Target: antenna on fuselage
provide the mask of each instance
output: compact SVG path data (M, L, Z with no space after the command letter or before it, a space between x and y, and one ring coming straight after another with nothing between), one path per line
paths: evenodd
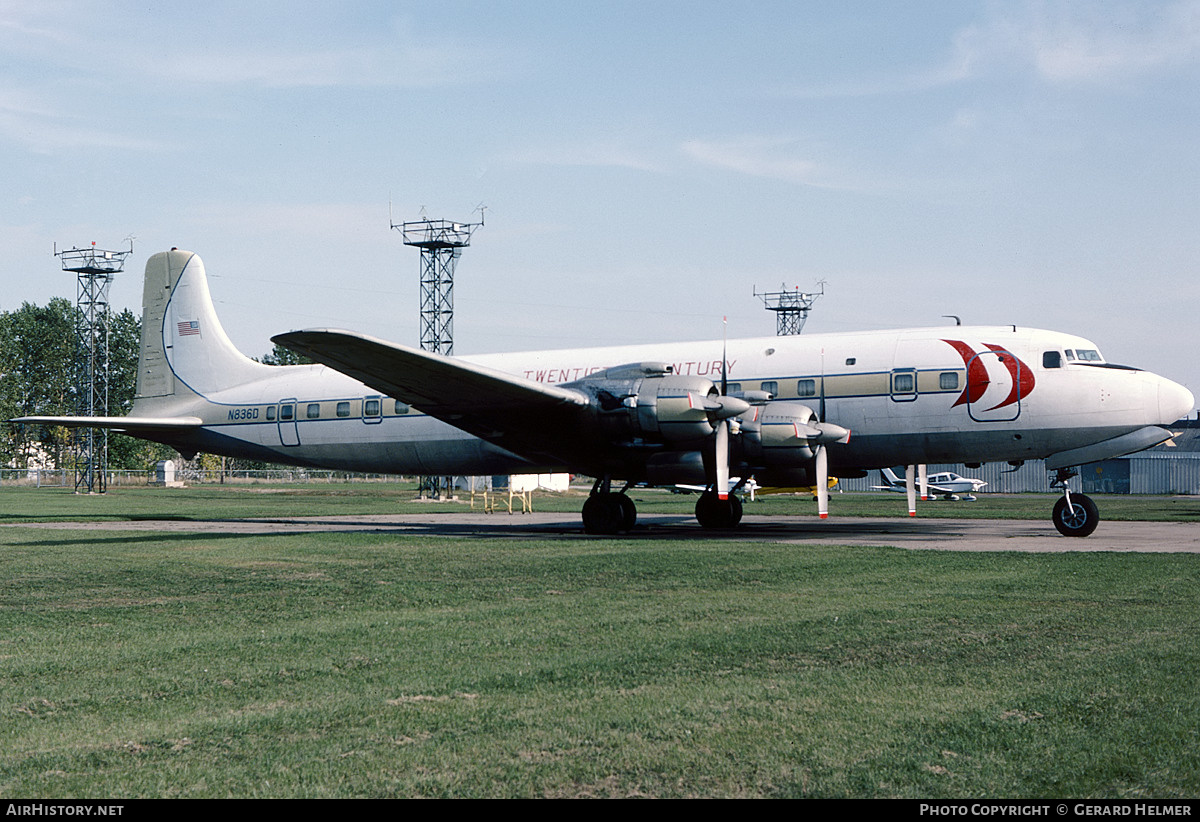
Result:
M941 317L954 319L956 326L961 326L962 322L961 318L957 315L941 315Z

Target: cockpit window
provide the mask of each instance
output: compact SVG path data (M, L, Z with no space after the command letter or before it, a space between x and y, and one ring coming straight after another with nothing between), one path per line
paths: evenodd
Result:
M1059 351L1053 350L1051 351L1044 351L1042 363L1044 368L1062 368L1062 355Z
M1076 355L1079 361L1084 362L1103 362L1103 359L1098 351L1093 349L1089 350L1080 349L1076 351Z

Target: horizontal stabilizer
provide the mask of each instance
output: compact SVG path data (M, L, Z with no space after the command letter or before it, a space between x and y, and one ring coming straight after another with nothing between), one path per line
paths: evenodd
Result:
M71 428L97 428L130 432L147 431L181 431L199 428L202 424L202 420L196 416L159 418L124 416L118 417L82 416L28 416L9 420L13 423L53 425Z

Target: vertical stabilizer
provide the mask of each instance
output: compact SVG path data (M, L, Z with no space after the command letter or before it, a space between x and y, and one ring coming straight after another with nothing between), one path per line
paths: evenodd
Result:
M153 255L147 262L144 283L141 349L138 366L136 399L137 413L148 413L169 403L172 399L209 394L259 378L270 372L270 367L254 362L236 349L221 326L212 303L202 260L192 252L174 250Z

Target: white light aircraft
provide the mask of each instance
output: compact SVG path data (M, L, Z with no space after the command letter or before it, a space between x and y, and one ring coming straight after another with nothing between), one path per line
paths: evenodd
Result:
M951 500L963 499L969 501L975 500L974 494L987 486L988 482L978 479L965 477L953 472L941 472L929 475L922 471L918 483L922 500L938 496ZM906 478L901 478L890 468L883 468L881 472L885 485L876 485L871 488L904 493L908 490Z
M891 465L1045 459L1063 493L1052 515L1061 533L1084 537L1096 527L1094 503L1065 489L1076 466L1141 450L1169 439L1165 426L1191 412L1195 399L1186 388L1149 372L1105 362L1094 344L1074 335L1008 326L896 330L516 353L454 359L349 331L318 329L279 334L274 341L318 361L315 365L267 366L237 352L216 317L203 264L196 254L172 249L147 260L136 402L127 417L24 417L15 422L108 428L170 445L189 457L199 451L306 466L375 472L466 475L574 472L597 478L581 514L586 532L606 534L627 530L635 523L635 505L624 491L635 484L703 484L695 515L705 527L733 527L741 518L741 502L728 492L730 476L753 477L764 486L817 486L819 515L827 516L829 472L846 478Z

